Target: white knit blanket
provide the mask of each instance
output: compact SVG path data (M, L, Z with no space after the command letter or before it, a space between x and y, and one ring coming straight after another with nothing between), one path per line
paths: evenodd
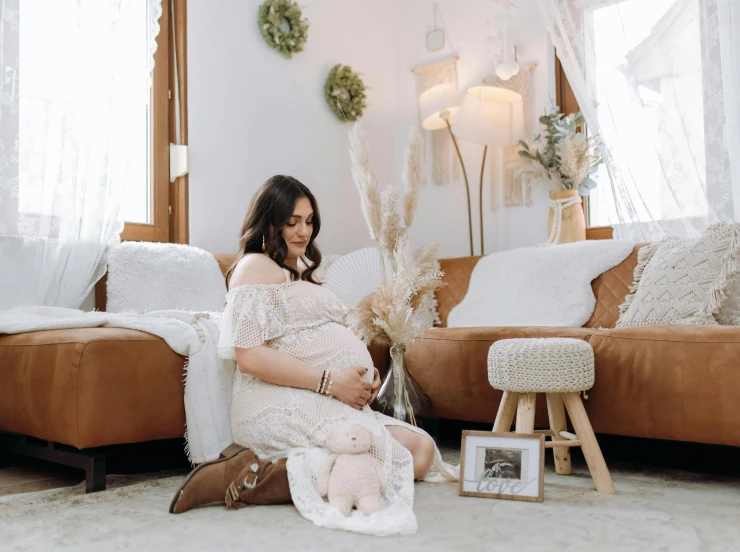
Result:
M592 280L622 262L633 251L633 243L621 240L592 240L552 246L523 248L495 253L481 258L474 268L467 293L461 302L451 310L448 319L448 327L505 326L547 326L582 327L592 315L596 302L591 286Z
M181 355L187 357L184 398L187 428L186 433L188 457L194 464L217 458L222 450L232 443L230 412L232 385L235 368L234 361L219 359L217 348L221 313L200 313L172 310L151 312L145 314L92 312L56 307L28 306L0 312L0 334L13 334L41 330L98 327L126 328L143 331L162 338L172 350Z

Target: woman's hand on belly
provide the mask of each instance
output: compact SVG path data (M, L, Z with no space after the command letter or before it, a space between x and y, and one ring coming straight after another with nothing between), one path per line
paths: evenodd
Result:
M332 382L331 393L335 398L352 407L358 409L362 409L369 401L372 397L372 385L364 380L363 377L368 370L364 367L348 367L332 373Z
M371 394L371 398L368 404L373 403L377 397L381 387L381 381L379 371L377 368L374 368L374 376L372 386Z

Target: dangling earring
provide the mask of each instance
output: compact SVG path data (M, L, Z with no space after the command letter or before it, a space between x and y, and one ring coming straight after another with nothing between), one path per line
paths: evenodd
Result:
M266 250L265 237L263 233L262 248L263 253Z

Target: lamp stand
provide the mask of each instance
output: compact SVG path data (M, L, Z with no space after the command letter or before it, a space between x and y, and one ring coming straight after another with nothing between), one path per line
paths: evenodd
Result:
M451 130L451 126L448 118L444 118L445 122L454 145L458 158L460 162L464 178L466 188L468 217L469 235L470 256L474 256L473 245L472 215L471 212L471 203L469 185L465 167L457 142L455 137Z
M488 146L484 146L482 159L480 175L479 194L479 212L480 234L480 240L481 256L485 255L484 254L484 235L483 212L482 202L483 198L483 184L484 170Z

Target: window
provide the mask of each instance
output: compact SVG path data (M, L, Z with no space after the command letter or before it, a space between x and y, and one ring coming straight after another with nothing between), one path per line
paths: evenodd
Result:
M556 97L556 103L559 107L561 112L567 115L575 113L580 110L577 100L560 61L555 51L555 75ZM587 229L587 239L611 239L613 234L611 227L606 226L600 227L592 222L590 215L590 196L583 197L583 207L585 214Z
M663 221L706 217L708 213L704 121L699 4L694 0L616 0L602 3L585 13L586 24L591 26L593 55L587 67L593 90L597 91L597 114L602 133L608 136L629 171L626 187L616 194L608 189L609 175L604 164L598 172L599 185L590 198L590 220L593 225L607 225L618 221L617 206L620 197L630 197L635 210L633 221Z
M577 100L563 69L556 51L555 54L555 70L556 92L556 104L560 107L560 111L567 115L575 113L580 110Z
M170 210L169 187L169 146L170 84L169 80L170 64L170 39L171 29L169 0L163 0L162 5L162 15L160 19L160 31L157 37L157 49L154 55L154 67L151 92L141 103L141 126L137 137L135 161L132 170L132 177L127 186L121 207L125 227L121 235L122 240L170 242L169 224ZM140 2L141 34L137 43L142 63L147 63L147 2Z
M76 27L76 0L35 0L20 2L19 60L21 97L18 113L18 124L20 176L17 201L18 220L28 220L30 224L47 224L54 228L54 212L59 210L58 200L65 194L47 193L50 186L64 188L67 173L77 180L87 176L79 167L87 160L65 157L64 129L67 124L97 132L104 128L115 127L115 121L96 121L90 117L70 117L70 113L81 111L69 107L81 97L88 101L97 97L94 90L86 90L83 96L76 95L80 88L74 80L75 71L65 70L73 63L105 63L114 56L90 52L90 59L79 60L67 36L68 29ZM170 194L169 169L171 24L169 0L163 0L151 90L147 91L132 86L125 101L135 102L137 127L118 216L125 222L121 239L148 241L170 241ZM148 0L122 3L119 15L122 30L116 45L117 63L127 64L131 70L146 71L149 65L150 6ZM77 184L77 192L64 197L65 209L74 207L73 203L85 201L84 186ZM66 163L75 163L75 171L66 171Z

